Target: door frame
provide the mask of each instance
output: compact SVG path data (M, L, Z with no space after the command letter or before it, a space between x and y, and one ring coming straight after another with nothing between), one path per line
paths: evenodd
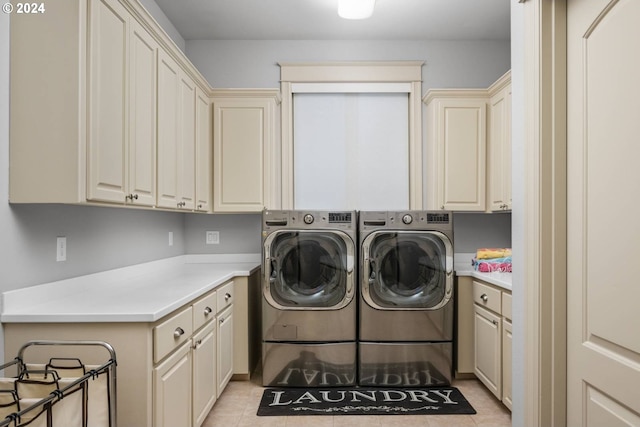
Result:
M522 138L525 156L524 201L522 216L524 227L523 257L524 281L522 289L524 296L524 342L524 399L522 403L524 424L531 426L566 426L566 356L567 352L566 291L566 226L567 222L566 163L566 0L518 0L524 9L524 134Z

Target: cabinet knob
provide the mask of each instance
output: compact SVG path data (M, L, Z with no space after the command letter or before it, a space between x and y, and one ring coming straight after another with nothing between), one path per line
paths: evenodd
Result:
M482 294L481 297L480 297L483 302L487 302L488 300L488 296L486 294Z
M443 210L445 209L445 207L443 204L440 209Z
M231 294L227 293L225 295L225 302L229 302L227 301L232 297Z
M223 324L225 320L222 316L220 319L220 324Z
M492 323L497 326L498 325L498 321L494 320L492 320Z
M204 315L207 316L212 313L212 309L211 308L207 306L204 310Z
M174 330L174 334L173 334L176 339L184 335L185 331L180 327L179 327Z
M136 194L130 194L125 197L125 198L132 201L135 200L136 200L140 197Z
M202 209L203 205L202 204L198 204L198 209Z

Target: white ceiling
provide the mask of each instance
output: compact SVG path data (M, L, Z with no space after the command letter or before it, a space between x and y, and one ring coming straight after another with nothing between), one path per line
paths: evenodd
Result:
M337 0L155 0L185 40L203 39L220 40L456 40L472 39L508 40L510 36L510 0L377 0L373 16L366 20L357 21L341 19L337 14Z

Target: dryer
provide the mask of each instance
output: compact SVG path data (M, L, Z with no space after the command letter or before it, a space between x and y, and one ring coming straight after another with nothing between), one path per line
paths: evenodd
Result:
M356 338L357 332L356 289L357 215L356 211L338 212L312 211L280 211L264 210L262 225L262 284L263 384L267 386L320 387L354 385L356 381Z
M401 212L359 212L360 275L359 310L359 386L422 386L451 384L453 366L452 357L454 305L453 296L453 234L452 213L443 211L405 211Z

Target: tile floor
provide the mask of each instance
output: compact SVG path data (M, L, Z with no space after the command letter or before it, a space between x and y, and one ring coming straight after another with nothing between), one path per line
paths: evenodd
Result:
M511 427L511 414L478 380L472 380L455 380L452 385L458 388L478 413L473 415L385 415L381 416L363 415L281 416L257 416L256 412L263 393L263 387L256 381L231 381L201 427L249 427L267 426L280 427L302 426L307 427L344 427L351 426L382 427L391 426L414 427Z

